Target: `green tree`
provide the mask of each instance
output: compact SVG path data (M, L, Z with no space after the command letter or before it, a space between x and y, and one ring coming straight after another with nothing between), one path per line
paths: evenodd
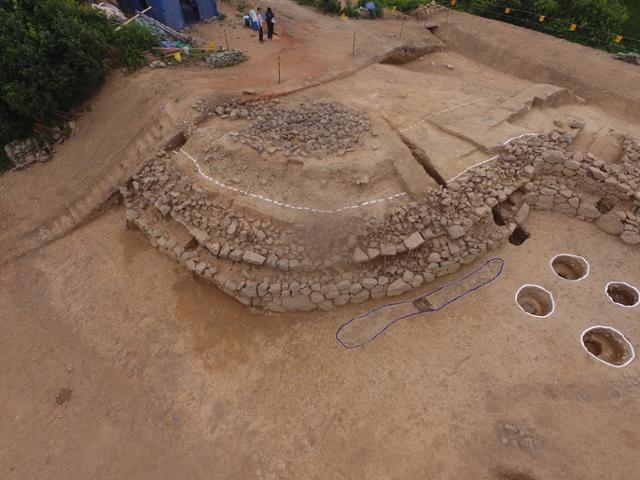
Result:
M109 25L101 16L89 8L67 0L0 0L0 123L8 123L0 132L0 144L6 143L13 138L28 135L36 122L53 116L57 111L66 110L78 104L104 80L107 67L106 61L108 49Z
M14 139L30 136L36 123L49 123L61 112L67 111L83 101L101 85L111 64L110 58L115 57L121 65L134 69L144 64L143 52L153 47L157 42L149 30L138 25L131 24L116 32L103 15L75 0L0 0L0 148Z
M498 19L551 34L577 42L600 48L618 49L614 41L613 33L622 33L629 18L629 11L622 1L618 0L459 0L460 8L475 14ZM568 30L570 24L575 24L579 27L574 31ZM541 14L546 17L543 22L538 21ZM508 13L504 12L507 7L513 9Z

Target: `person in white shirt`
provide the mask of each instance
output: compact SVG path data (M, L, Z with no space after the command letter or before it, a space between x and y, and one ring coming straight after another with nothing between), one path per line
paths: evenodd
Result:
M259 29L258 28L258 15L255 9L251 9L249 12L250 22L251 20L251 27L255 30Z
M259 33L259 42L263 44L263 30L264 18L262 14L262 10L260 6L257 9L257 18Z

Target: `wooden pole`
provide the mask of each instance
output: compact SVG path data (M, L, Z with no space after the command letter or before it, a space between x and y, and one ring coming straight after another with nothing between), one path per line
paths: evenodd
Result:
M356 46L356 36L357 32L354 32L353 41L352 55L355 56Z
M227 51L230 48L229 45L228 37L227 36L226 29L223 29L224 34L226 43Z
M403 29L405 22L405 18L403 18L403 21L401 27L399 38L401 39L403 31Z
M282 83L281 82L281 71L280 56L278 56L278 84Z
M152 7L148 7L142 11L137 13L137 14L126 21L121 25L116 28L115 31L119 31L120 30L126 25L132 22L138 18L140 16L152 9Z

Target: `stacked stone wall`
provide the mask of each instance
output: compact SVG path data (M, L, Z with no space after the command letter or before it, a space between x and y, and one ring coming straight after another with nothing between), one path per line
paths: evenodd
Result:
M214 284L244 304L275 311L326 309L400 294L458 270L461 265L471 263L506 240L532 209L557 211L595 224L606 233L618 236L626 244L640 244L640 145L631 139L621 139L623 154L618 163L608 164L589 154L568 151L573 135L553 132L512 142L496 160L473 168L446 186L434 188L422 197L395 207L381 220L365 214L315 223L312 229L302 219L300 225L274 225L271 220L234 210L232 198L191 180L173 165L172 159L163 152L149 162L122 190L125 199L127 222L141 229L150 239L152 245L169 255L195 274ZM189 232L190 242L181 244L166 227L167 222L174 222ZM496 209L500 211L502 222L495 222Z

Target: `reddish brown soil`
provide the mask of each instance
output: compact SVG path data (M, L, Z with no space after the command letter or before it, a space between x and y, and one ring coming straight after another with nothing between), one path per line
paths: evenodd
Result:
M638 350L640 335L637 309L620 308L607 300L603 286L612 279L640 285L636 250L580 222L550 213L530 215L526 227L532 236L521 246L507 245L494 253L506 259L506 270L496 283L437 314L400 322L364 350L346 351L333 338L340 323L377 304L373 302L324 314L256 315L217 290L193 280L186 271L150 247L141 233L124 230L122 207L115 206L85 219L176 130L176 123L196 118L191 107L197 100L255 89L261 94L293 90L359 69L378 57L374 41L363 43L361 56L351 59L352 24L321 16L285 0L274 1L285 35L263 46L243 28L230 29L232 45L247 49L251 59L248 63L221 72L195 66L165 70L145 70L130 76L115 75L89 104L93 108L79 120L80 129L50 163L0 176L0 478L15 479L435 479L566 479L635 478L640 468L640 436L634 426L640 423L640 364L637 360L624 369L611 369L589 357L579 344L580 332L595 324L611 325L624 332ZM573 88L603 110L592 119L619 116L624 127L639 128L631 106L637 101L638 71L605 55L521 29L462 15L451 15L440 36L461 52L491 64L493 70L459 61L459 53L438 60L453 63L458 82L466 75L514 92L527 80L500 74L497 70ZM556 312L542 321L525 316L513 301L517 288L526 283L537 283L554 292ZM491 51L509 42L563 75L547 76L543 69L523 70L524 59L510 67L510 55L485 58L482 50L465 53L469 31ZM590 277L577 283L558 279L547 262L556 254L566 252L582 255L591 263ZM354 23L359 32L373 31L391 46L401 22L391 18L383 21ZM216 23L195 29L202 42L221 39ZM278 53L285 61L284 84L277 86L273 66ZM408 19L403 35L410 39L423 34L422 24ZM619 72L608 87L605 73Z

